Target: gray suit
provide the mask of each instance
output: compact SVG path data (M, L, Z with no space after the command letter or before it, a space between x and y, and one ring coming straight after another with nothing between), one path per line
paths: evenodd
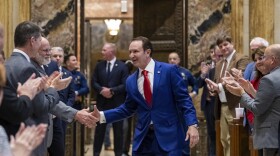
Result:
M21 53L13 52L10 58L5 62L6 72L7 81L4 90L4 96L2 105L0 110L0 123L5 129L8 135L14 134L18 131L20 122L25 122L26 125L30 125L44 123L48 123L48 113L54 106L59 100L59 96L57 92L54 88L49 88L45 91L42 91L36 95L32 101L25 100L25 102L20 101L20 100L17 96L17 90L18 82L21 82L23 84L34 72L38 78L40 74L36 69ZM43 143L34 150L33 155L43 155L46 150L46 139L44 139ZM25 98L30 100L27 96Z
M72 122L75 116L75 114L79 111L71 107L66 105L66 104L61 101L58 102L58 103L51 108L49 113L50 113L63 120L69 123ZM49 115L49 124L47 138L47 146L48 148L51 144L53 136L53 126L52 115ZM32 60L31 59L31 63L35 66L36 70L40 73L41 76L45 76L46 74L42 67L36 62Z
M261 79L257 93L255 99L253 99L249 96L247 94L243 94L241 100L241 104L248 109L254 113L255 117L254 121L253 144L255 149L272 148L278 148L278 129L280 117L280 79L279 77L280 73L280 69L278 66L268 74Z

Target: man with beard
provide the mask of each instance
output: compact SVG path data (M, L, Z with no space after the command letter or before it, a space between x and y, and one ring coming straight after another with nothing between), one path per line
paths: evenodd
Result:
M84 124L89 127L93 127L94 117L89 113L87 109L84 109L79 111L67 105L61 101L59 103L55 105L56 106L52 108L50 113L54 114L56 116L50 115L52 114L49 115L50 119L50 125L48 133L48 147L50 146L49 150L49 154L52 156L55 155L59 156L63 156L65 151L64 142L64 138L62 126L60 118L65 121L71 123L74 119L77 120L82 124ZM49 42L46 38L42 37L41 44L41 45L37 54L34 59L31 60L32 63L36 68L41 75L41 76L45 76L46 72L44 71L43 66L49 64L51 60L51 54L50 52L51 50ZM61 80L69 81L67 85L63 88L57 88L58 91L65 89L71 81L72 77L71 77L66 78ZM60 78L62 76L61 72L60 74Z

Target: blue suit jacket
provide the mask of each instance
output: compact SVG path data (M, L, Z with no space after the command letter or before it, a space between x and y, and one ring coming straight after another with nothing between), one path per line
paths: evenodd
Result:
M133 144L133 151L137 151L148 131L151 121L153 121L155 134L161 148L165 151L170 151L178 149L181 150L184 143L185 135L183 128L183 126L189 126L197 123L196 112L183 80L178 70L177 66L160 62L156 62L155 64L153 90L152 108L149 108L144 98L140 93L138 89L137 82L139 70L127 78L126 85L127 96L125 103L114 109L104 111L104 113L107 123L114 122L130 116L136 112L138 120L136 125ZM182 114L184 119L183 123L179 114Z

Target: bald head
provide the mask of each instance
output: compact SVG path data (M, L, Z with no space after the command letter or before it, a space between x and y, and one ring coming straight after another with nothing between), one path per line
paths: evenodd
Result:
M273 44L269 46L268 46L265 51L265 54L271 55L275 56L277 62L278 61L280 64L280 44Z
M178 53L174 52L172 52L169 54L168 61L171 65L172 64L179 65L180 61L180 57L179 57Z

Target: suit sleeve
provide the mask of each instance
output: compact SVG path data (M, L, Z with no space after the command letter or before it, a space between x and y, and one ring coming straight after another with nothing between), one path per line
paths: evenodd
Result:
M97 65L94 70L94 73L93 74L91 83L93 88L97 93L98 94L101 92L102 88L102 86L97 82L99 82L98 79L99 66Z
M83 96L89 93L89 88L87 84L87 81L85 77L82 73L80 73L81 79L81 87L79 91L78 89L78 94L79 96Z
M4 93L4 99L1 106L0 113L1 118L12 123L17 124L27 119L34 111L33 107L32 102L29 97L24 95L19 97L17 97L17 94L12 91L6 87L5 86Z
M114 92L115 95L120 94L126 93L125 92L125 88L126 80L129 74L128 68L125 66L123 66L122 71L120 74L121 74L121 82L123 83L121 83L117 86L111 88Z
M273 82L266 77L263 77L261 80L257 94L255 99L253 99L247 94L243 94L240 101L242 105L254 113L255 116L257 116L261 115L268 110L271 105L272 104L276 94L274 93L275 91L274 86L275 88L275 84L273 84Z
M184 121L186 126L188 126L199 123L198 122L196 116L196 112L191 98L187 92L186 93L186 88L183 81L182 77L181 77L179 72L178 67L174 66L173 65L170 71L170 81L171 79L173 93L177 106L178 113L183 115Z
M50 113L56 116L69 123L72 122L75 116L78 111L78 110L75 109L71 107L66 105L66 104L61 101L58 101L60 102L56 104L50 111Z
M68 96L67 105L69 106L73 106L73 105L75 102L75 97L74 84L73 79L70 84L68 90L69 88Z

